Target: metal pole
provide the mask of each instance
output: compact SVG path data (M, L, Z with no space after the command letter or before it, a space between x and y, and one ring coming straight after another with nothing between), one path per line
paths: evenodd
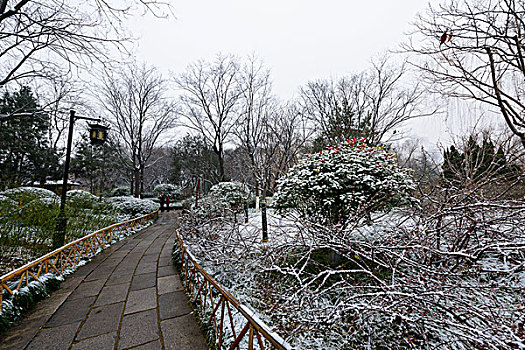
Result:
M247 198L244 202L244 208L245 220L245 224L249 223L248 222L248 202Z
M200 178L201 177L197 178L196 190L196 194L195 207L199 206L198 205L199 193L200 182Z
M267 224L266 205L266 201L264 200L261 201L262 222L262 240L263 242L267 242L268 240L268 229Z
M64 169L60 208L59 214L57 220L55 231L53 238L53 248L55 249L60 247L64 245L66 230L67 222L67 218L65 214L65 206L67 190L67 185L69 174L70 159L72 146L73 131L75 119L75 111L71 109L70 114L68 136L67 143L66 156L64 165Z

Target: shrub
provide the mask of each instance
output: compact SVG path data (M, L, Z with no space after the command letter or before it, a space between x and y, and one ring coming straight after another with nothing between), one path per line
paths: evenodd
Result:
M71 190L67 192L66 197L69 203L74 204L78 208L82 208L91 209L101 207L103 207L106 203L98 197L94 195L89 192L81 190Z
M131 194L130 191L129 187L123 186L124 187L119 187L112 189L110 195L111 197L128 196Z
M53 234L56 227L56 220L58 216L60 200L58 196L51 191L39 188L22 187L14 189L10 189L0 193L0 255L7 261L18 254L39 255L50 249ZM76 239L103 227L118 222L119 217L112 205L85 191L74 190L67 193L67 203L65 209L65 214L68 219L66 240ZM24 252L23 254L16 251Z
M380 210L387 210L395 206L411 203L415 201L410 194L414 187L413 181L407 170L400 167L396 161L396 156L386 151L381 147L370 147L361 139L353 138L336 147L329 147L325 150L318 153L306 155L304 159L291 169L287 175L279 180L276 194L273 200L273 206L279 208L294 208L304 215L323 223L344 223L352 216L359 214L368 214L373 211Z
M237 182L221 182L211 187L209 194L212 198L234 210L239 210L243 205L244 201L249 195L242 184Z
M122 196L120 197L114 197L107 199L112 203L113 207L121 213L129 216L134 217L142 216L157 210L160 206L158 204L150 200L145 199L141 199L133 197Z
M162 194L169 195L171 201L178 200L182 198L182 195L181 188L178 186L170 184L159 184L154 188L153 192L155 196L155 197L159 197Z
M49 190L41 188L33 187L19 187L6 190L7 191L2 192L2 195L12 200L16 201L21 205L26 204L36 199L49 198L59 200L59 196L53 192Z

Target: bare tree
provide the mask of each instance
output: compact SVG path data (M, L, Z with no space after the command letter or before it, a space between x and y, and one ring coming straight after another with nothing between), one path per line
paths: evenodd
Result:
M452 97L476 101L499 110L500 114L513 134L517 136L525 148L525 106L523 102L525 67L525 61L523 53L523 45L525 38L525 5L524 1L506 0L487 1L479 0L450 0L445 4L435 7L429 6L427 12L419 16L414 26L415 30L403 47L406 51L417 54L412 63L421 69L432 91Z
M102 105L112 117L113 128L118 135L120 143L124 146L125 154L123 154L131 171L131 192L137 197L142 196L144 189L144 173L154 152L160 145L161 138L166 132L174 127L176 114L175 105L166 94L166 82L155 68L144 65L138 66L134 65L115 76L109 75L104 79L104 84L101 88L99 98Z
M218 55L214 62L207 62L200 60L188 66L186 72L175 79L177 86L184 92L181 96L182 108L180 112L185 126L200 134L212 145L213 149L219 160L219 175L221 181L225 181L224 162L224 146L231 136L239 116L239 100L242 94L242 90L238 82L239 63L235 57Z
M75 67L82 67L92 62L106 62L110 57L111 46L118 48L121 52L126 51L126 44L129 40L125 33L122 19L134 13L149 12L161 17L171 8L168 4L158 0L148 1L139 0L127 1L110 1L91 0L79 3L60 0L0 0L0 86L22 79L40 77L54 77L66 74Z
M55 149L65 148L63 134L67 132L70 110L75 110L83 115L93 115L85 93L86 85L81 81L75 79L70 75L65 75L51 79L34 80L35 92L42 103L42 108L50 117L50 123L49 138L51 146Z
M242 87L241 102L241 115L235 129L236 142L245 154L245 156L253 177L256 198L260 196L259 192L264 175L261 171L262 167L261 160L261 148L263 144L267 144L268 138L269 115L273 114L275 107L275 99L272 95L271 88L270 72L255 57L251 57L240 73L239 82ZM265 194L266 185L263 190Z
M302 88L300 102L307 117L311 119L318 130L323 142L337 143L351 136L366 136L370 144L377 144L398 137L399 128L406 121L414 118L433 114L436 109L424 110L421 102L423 93L418 84L414 84L410 87L405 86L403 80L407 75L407 67L406 63L396 66L390 63L386 56L372 63L372 68L361 73L342 78L336 81L324 80L309 83Z

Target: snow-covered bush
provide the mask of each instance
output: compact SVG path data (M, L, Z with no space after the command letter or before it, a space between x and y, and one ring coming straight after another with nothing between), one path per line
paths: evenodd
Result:
M82 190L71 190L66 193L66 197L69 203L74 203L75 207L90 208L90 209L106 205L105 201L94 195L89 192Z
M110 195L111 197L128 196L130 195L130 188L126 186L122 186L120 187L119 187L112 189Z
M269 209L270 241L261 243L260 215L251 215L248 226L221 218L215 221L195 219L190 211L181 218L179 233L203 268L238 299L256 310L257 316L264 320L296 349L357 349L364 348L377 349L509 349L525 349L525 316L523 309L525 238L522 228L525 223L525 208L519 202L512 206L500 204L480 209L480 223L471 247L458 240L458 232L454 230L454 236L444 235L448 228L442 225L438 228L417 210L410 208L395 209L388 213L376 212L370 225L319 225L306 219L296 221L292 216L278 217ZM337 262L330 257L331 252L337 252ZM475 211L477 207L471 206L468 211ZM492 241L486 238L495 235Z
M10 198L4 195L1 195L0 193L0 216L4 213L11 210L11 209L16 207L17 206L17 202Z
M1 193L2 195L18 202L21 204L27 203L35 199L44 198L59 199L58 195L51 191L43 188L33 187L20 187L16 188L9 189Z
M23 265L23 261L30 260L46 252L51 248L52 236L55 231L57 218L59 214L60 197L47 189L27 187L20 188L10 189L0 193L0 257L0 274L13 267ZM75 190L68 193L65 209L65 214L68 219L66 240L69 241L83 236L94 231L118 222L122 217L108 202L93 195L88 192ZM18 261L14 266L11 261Z
M366 214L379 210L387 210L393 207L415 202L410 194L415 187L411 176L407 170L400 167L396 161L396 156L386 151L381 147L371 147L366 144L364 139L353 138L336 147L328 146L326 150L317 153L308 155L279 180L273 204L277 208L294 208L304 215L322 222L329 222L333 223L346 222L350 216L358 214Z
M182 192L180 187L172 184L160 184L156 186L155 187L153 191L155 197L159 197L161 194L168 195L169 195L171 201L179 200L182 196Z
M209 196L215 199L222 204L227 205L230 209L234 210L238 210L243 207L244 200L249 196L242 183L234 182L221 182L211 187L209 194Z
M135 198L135 197L122 196L118 197L112 197L108 199L110 203L112 203L113 207L121 213L127 215L131 217L135 217L148 214L159 209L159 205L151 200Z

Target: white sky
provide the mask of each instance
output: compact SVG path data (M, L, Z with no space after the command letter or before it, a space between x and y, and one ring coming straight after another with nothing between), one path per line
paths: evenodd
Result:
M389 49L394 49L404 38L404 33L410 29L409 25L418 11L426 9L427 0L326 0L322 1L306 0L268 0L264 1L236 0L178 0L172 2L176 18L162 20L148 17L137 19L131 22L132 31L141 37L138 44L138 58L158 67L164 72L181 73L189 63L199 59L212 60L217 53L232 54L243 56L254 54L262 60L272 73L274 92L283 99L288 99L297 91L298 87L310 80L340 76L366 68L371 58Z
M258 1L248 0L176 0L172 2L176 18L165 20L147 16L130 20L130 29L139 39L137 43L137 60L156 66L164 73L181 74L189 64L199 59L213 60L218 53L238 55L242 58L254 53L270 69L275 94L283 100L291 99L299 88L309 81L321 78L335 78L366 69L372 58L390 49L395 50L406 38L406 33L412 30L411 24L418 12L427 10L428 0L275 0ZM411 134L422 139L427 146L440 142L449 143L452 135L463 134L466 129L452 120L447 120L442 115L413 121L408 126ZM461 120L468 120L467 130L474 124L462 113ZM442 0L429 0L433 4L439 4Z

